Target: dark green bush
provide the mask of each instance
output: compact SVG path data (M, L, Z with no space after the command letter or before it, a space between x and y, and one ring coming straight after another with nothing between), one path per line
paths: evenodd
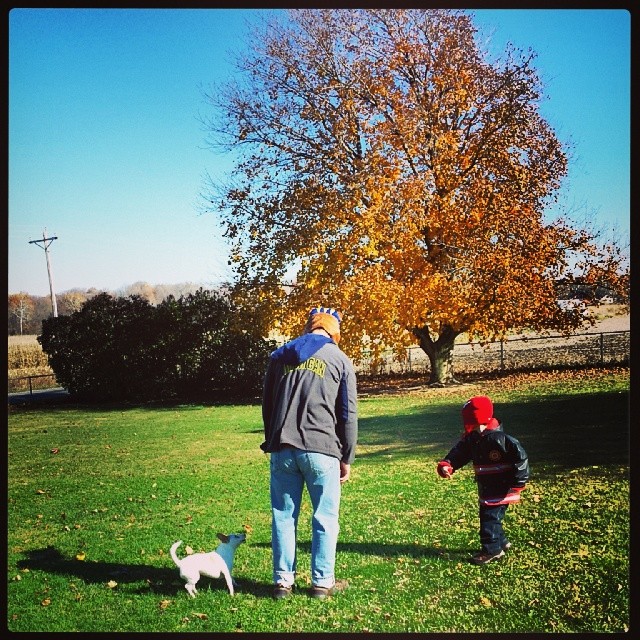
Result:
M213 399L256 395L260 390L269 354L275 345L261 336L257 329L259 323L247 313L235 308L227 297L201 289L195 293L175 299L172 295L155 307L139 296L115 297L105 293L88 300L81 309L67 316L52 317L44 321L42 334L38 339L59 382L74 395L87 400L116 400Z

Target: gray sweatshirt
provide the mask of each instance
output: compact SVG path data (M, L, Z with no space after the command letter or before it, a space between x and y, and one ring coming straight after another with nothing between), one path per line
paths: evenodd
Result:
M286 444L306 451L323 453L335 457L348 464L354 460L358 429L356 380L354 368L350 360L331 339L323 335L310 333L303 335L287 343L272 353L264 381L262 409L265 437L261 449L266 452L278 451Z

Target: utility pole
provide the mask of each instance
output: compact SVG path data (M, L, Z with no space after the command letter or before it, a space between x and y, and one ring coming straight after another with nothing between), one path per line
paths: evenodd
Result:
M52 307L53 317L57 317L58 316L56 299L53 286L51 268L48 248L57 237L53 236L48 238L46 236L46 228L43 232L43 236L42 240L37 240L29 241L30 244L35 244L42 247L45 252L49 284Z

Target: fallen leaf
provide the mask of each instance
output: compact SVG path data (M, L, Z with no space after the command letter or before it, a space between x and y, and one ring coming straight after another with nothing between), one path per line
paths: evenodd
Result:
M191 614L202 620L206 620L208 619L208 615L204 613L200 613L194 612Z
M51 601L48 597L41 602L42 607L43 606L49 606L51 603Z
M483 597L480 598L480 602L483 606L487 607L491 607L492 605L491 601L487 598L483 596Z
M85 552L81 552L77 554L76 554L75 558L79 561L84 561L86 557L86 556Z
M116 581L110 580L107 584L108 588L113 589L118 586L118 583Z

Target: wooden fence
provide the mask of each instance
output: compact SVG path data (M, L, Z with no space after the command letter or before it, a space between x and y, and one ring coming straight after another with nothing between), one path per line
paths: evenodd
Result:
M572 336L516 337L483 345L477 342L462 342L454 344L453 357L454 372L460 374L485 373L610 365L628 365L630 358L630 331L576 334ZM356 367L360 376L375 375L425 373L430 370L428 356L418 347L409 347L403 360L396 358L391 350L385 354L382 363L377 367L373 367L371 361L365 360Z

